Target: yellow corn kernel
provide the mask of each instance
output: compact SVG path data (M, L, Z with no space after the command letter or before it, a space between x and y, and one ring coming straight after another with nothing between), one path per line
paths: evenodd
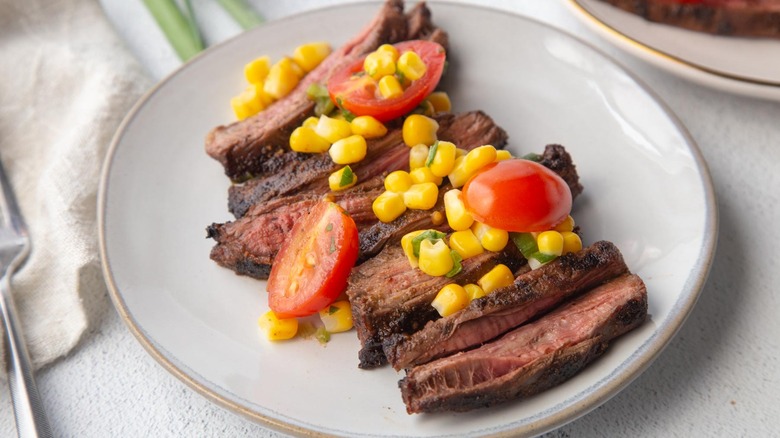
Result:
M330 146L329 153L335 164L350 164L359 162L366 156L367 150L367 145L365 139L361 136L357 135L353 135L337 141Z
M413 239L425 231L426 230L416 230L418 231L413 231L403 236L401 240L401 245L408 260L412 268L418 268L418 258L414 254L412 242Z
M483 290L485 294L489 294L498 289L511 285L514 281L514 277L510 269L506 266L502 264L498 264L490 271L479 279L477 283Z
M463 286L470 300L478 299L486 295L485 291L479 286L475 284L467 284Z
M450 235L449 242L450 247L458 253L464 260L480 254L484 252L484 249L479 240L470 229L460 231L456 231Z
M428 96L426 100L432 104L435 113L444 112L450 112L452 107L450 98L446 92L440 91L435 91Z
M439 125L434 119L418 114L412 114L406 118L403 124L402 131L403 139L406 145L411 147L419 144L432 145L437 139L437 132Z
M273 341L290 339L295 336L298 330L298 320L295 318L286 318L282 319L278 318L274 312L270 310L269 311L260 316L258 320L258 324L263 331L268 339Z
M285 96L297 86L301 77L301 73L300 69L289 57L284 57L271 66L267 77L264 84L264 91L275 99L279 99Z
M453 168L448 176L448 179L453 188L459 188L463 186L467 182L471 175L467 175L465 163L466 155L456 158Z
M402 170L398 170L390 173L385 177L384 181L384 185L385 189L389 191L398 193L402 193L409 189L412 186L413 182L408 172Z
M438 186L432 182L422 182L424 183L414 184L407 190L403 194L403 201L407 208L421 210L428 210L434 207L438 198Z
M451 171L453 169L456 157L456 147L453 143L446 141L440 141L436 143L436 151L433 158L428 166L433 174L439 177L446 177Z
M382 51L374 51L366 56L363 66L366 73L372 78L377 81L386 76L395 74L396 66L393 55L391 52L384 50Z
M351 124L345 120L341 120L336 118L332 118L325 115L321 115L315 128L315 132L321 137L325 139L331 143L335 143L339 140L346 138L352 135Z
M495 252L501 251L505 247L509 240L509 236L507 231L491 227L483 223L477 222L475 221L471 228L471 229L477 237L483 247L487 250Z
M573 218L569 215L564 219L564 221L557 225L554 229L555 231L564 232L572 232L574 229L575 223Z
M324 325L326 330L331 333L336 333L348 331L353 327L353 322L351 308L349 301L342 300L332 303L327 307L319 311L320 318Z
M444 223L444 222L446 218L444 214L443 214L439 211L435 211L431 213L431 222L434 226L438 226Z
M562 235L557 231L552 230L541 232L537 237L537 245L540 252L545 254L559 256L563 253L563 244L564 240Z
M331 52L331 48L329 44L325 42L314 42L298 46L293 53L293 61L306 72L309 72L319 65Z
M402 95L404 91L400 83L396 77L391 75L381 77L378 82L378 88L381 96L386 99L394 98Z
M446 317L463 309L468 306L470 300L467 291L461 286L453 283L445 286L440 290L434 299L431 304L438 312L442 317Z
M582 249L582 242L580 236L573 232L569 231L562 231L561 234L563 238L563 247L562 254L575 253Z
M426 182L431 182L438 186L442 183L443 179L433 174L427 166L419 167L414 169L409 172L411 178L414 184L418 184Z
M329 142L318 135L316 133L313 129L301 126L294 130L290 137L290 146L293 151L308 153L319 153L326 152L331 146Z
M393 62L395 62L398 60L399 54L398 50L392 45L390 44L383 44L376 49L377 52L388 52L392 58Z
M359 116L350 121L352 133L357 135L361 135L365 138L375 138L384 136L387 132L387 128L378 120L371 116Z
M398 71L403 75L403 77L412 81L419 79L424 76L427 69L426 65L417 53L413 51L408 51L403 53L398 57L397 66Z
M257 96L255 87L251 86L245 89L241 94L231 99L230 104L236 116L239 120L245 119L263 110L264 106Z
M391 222L405 212L407 208L402 195L394 192L386 191L379 195L374 201L372 205L373 212L381 222L387 223Z
M333 191L338 191L346 189L355 185L358 181L357 176L348 165L341 169L331 174L328 179L329 184L329 188Z
M456 159L466 155L468 152L468 150L461 148L457 148L456 151Z
M413 170L421 167L425 167L426 162L429 154L429 147L423 144L419 144L414 146L410 149L410 160L409 158L410 169Z
M270 58L267 56L263 56L246 64L244 68L244 74L247 81L252 84L264 82L268 75L270 67Z
M461 191L457 189L451 189L445 193L443 198L447 220L450 227L455 231L467 230L471 227L474 221L473 217L466 209L462 197Z
M513 158L511 154L508 150L497 150L496 155L495 162L502 161Z
M491 145L484 145L473 149L466 154L465 162L466 170L471 176L488 164L492 163L495 161L497 153L496 149Z
M311 116L304 120L304 121L301 126L309 128L313 130L315 130L319 121L319 117Z
M454 263L450 253L450 249L443 240L437 240L435 243L430 240L423 240L420 244L418 263L421 270L425 273L432 276L443 276L452 270Z

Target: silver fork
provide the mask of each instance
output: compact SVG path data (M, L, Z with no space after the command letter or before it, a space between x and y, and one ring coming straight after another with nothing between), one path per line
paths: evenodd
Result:
M0 308L5 329L6 353L5 361L18 436L22 438L33 437L51 437L52 434L34 378L33 371L11 293L11 277L15 269L22 265L30 251L30 242L25 224L1 161L0 162L0 243Z

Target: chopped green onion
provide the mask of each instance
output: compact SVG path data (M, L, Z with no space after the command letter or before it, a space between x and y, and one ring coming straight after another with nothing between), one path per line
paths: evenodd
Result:
M530 255L529 259L532 258L536 260L542 264L544 264L554 260L558 257L557 256L552 254L547 254L538 251Z
M415 257L419 257L420 246L421 242L425 240L429 240L433 242L444 238L445 234L441 232L433 230L427 230L412 239L413 253Z
M191 5L186 2L189 13L185 16L179 8L174 0L143 0L147 8L150 12L181 60L186 61L202 51L204 47L191 12Z
M535 237L530 233L525 233L511 232L510 236L513 242L517 247L525 258L528 259L534 253L538 252L538 248Z
M312 83L307 90L307 97L315 102L315 107L314 111L317 116L326 115L332 112L335 106L331 100L326 87L317 83Z
M343 187L347 186L353 182L354 178L354 174L352 170L349 165L346 165L343 172L339 183L339 187Z
M328 309L328 314L331 315L332 315L340 310L341 309L337 306L330 305Z
M528 160L536 162L540 162L542 160L542 156L536 153L527 153L529 154L525 154L522 158Z
M244 30L247 30L258 26L264 22L263 18L254 10L249 6L245 0L218 0L218 2Z
M462 256L454 250L449 251L453 261L453 268L445 275L448 279L458 274L462 269Z
M428 167L433 163L438 147L438 141L436 141L431 147L429 150L428 158L426 159L425 166Z
M356 118L356 115L348 110L342 108L341 111L346 121L351 122Z
M325 344L329 342L331 338L330 333L323 327L319 327L314 334L314 336L321 344Z

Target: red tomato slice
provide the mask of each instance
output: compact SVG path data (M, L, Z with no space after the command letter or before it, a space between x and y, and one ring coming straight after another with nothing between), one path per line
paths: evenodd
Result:
M488 165L468 181L462 189L464 204L475 219L490 226L508 231L524 232L543 231L551 229L560 223L569 215L572 205L572 197L570 189L564 180L554 172L539 163L523 159L511 159Z
M299 317L311 315L331 304L345 289L349 274L357 259L358 253L358 232L354 220L334 202L322 201L315 206L307 216L295 224L288 239L281 248L274 261L267 285L269 296L269 306L279 318Z
M335 73L328 82L328 91L332 100L340 107L358 116L369 115L383 122L400 117L408 113L418 106L436 87L442 75L446 57L444 48L436 42L418 40L399 43L394 45L400 54L411 50L417 53L426 65L426 72L420 79L413 81L401 96L385 99L378 94L376 82L367 75L359 75L363 70L364 57Z

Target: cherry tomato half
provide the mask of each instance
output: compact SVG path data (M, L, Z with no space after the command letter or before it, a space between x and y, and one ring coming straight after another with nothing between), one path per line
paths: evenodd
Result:
M417 53L426 65L426 73L420 78L412 82L402 95L394 98L384 98L378 94L376 81L367 75L360 74L363 70L364 57L335 73L328 82L328 91L334 103L358 116L369 115L383 122L400 117L408 113L418 106L436 87L441 77L445 62L445 49L436 42L417 40L401 42L394 45L400 54L411 50Z
M498 162L487 166L468 181L462 189L464 204L475 219L490 226L508 231L528 232L549 230L561 222L569 215L572 205L572 197L570 189L564 180L554 172L542 165L532 161L523 159L511 159Z
M269 307L281 318L308 316L324 308L336 300L346 287L348 276L358 257L358 232L354 220L334 202L322 201L316 205L308 215L294 225L290 235L281 248L274 261L267 285L269 296Z

